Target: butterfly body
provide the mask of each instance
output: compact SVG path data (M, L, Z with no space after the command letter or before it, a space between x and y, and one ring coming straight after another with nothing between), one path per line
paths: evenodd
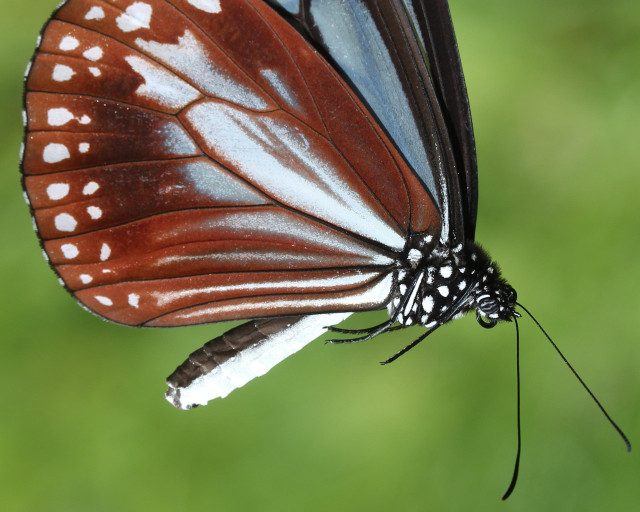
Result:
M390 315L403 325L421 324L427 328L434 328L473 310L477 311L478 318L486 318L488 322L495 324L499 320L508 320L513 317L516 297L515 291L504 281L496 264L492 262L486 252L474 243L464 248L460 245L453 249L436 245L435 247L427 245L423 257L417 261L412 272L401 275L399 290L401 296L394 298L389 308Z

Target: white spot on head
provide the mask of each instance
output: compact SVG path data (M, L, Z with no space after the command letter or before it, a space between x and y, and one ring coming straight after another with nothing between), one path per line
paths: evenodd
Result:
M65 108L52 108L47 111L47 121L50 126L62 126L74 118L73 114L69 110Z
M447 265L440 268L439 272L442 277L446 279L447 278L451 277L452 273L452 267Z
M449 294L449 288L446 286L439 286L437 290L443 297L447 297Z
M94 193L99 189L99 184L94 181L90 181L92 182L87 183L83 189L83 195L90 195Z
M59 46L59 49L64 51L68 51L76 49L79 45L79 41L74 37L70 36L66 36L61 39Z
M56 163L66 159L70 157L69 149L63 144L55 143L50 143L43 149L43 160L47 163Z
M78 149L80 153L86 153L89 151L90 145L89 143L83 142L78 145Z
M110 257L111 253L111 249L109 245L105 243L103 243L101 247L100 255L100 259L101 261L105 261Z
M426 296L422 301L422 307L425 312L427 314L432 312L434 305L434 300L432 296Z
M88 124L91 122L91 118L89 116L85 115L83 115L79 120L80 124Z
M96 220L102 217L102 212L101 208L94 206L90 206L86 209L88 213L92 219Z
M422 253L419 250L415 249L411 249L408 253L408 259L413 268L414 266L415 268L420 261L422 257Z
M47 194L50 200L58 200L64 198L69 192L70 188L68 184L64 183L52 183L47 188Z
M91 66L91 67L88 68L89 72L95 77L97 77L101 75L101 72L99 68Z
M149 4L142 2L135 2L126 9L125 13L121 14L116 20L117 25L120 30L124 32L131 32L143 28L150 28L150 23L152 12L152 8Z
M84 20L94 20L103 19L105 16L104 11L102 7L94 6L89 9L84 18L86 19Z
M102 48L98 46L95 46L83 52L83 56L87 59L94 62L99 60L103 57L103 52Z
M189 4L193 6L198 9L208 13L217 13L221 12L220 0L187 0Z
M75 73L75 72L70 66L59 64L55 64L52 75L53 80L58 82L62 82L70 80Z
M93 279L91 275L87 274L80 274L79 277L82 283L85 284L89 284Z
M77 222L74 217L67 213L61 213L56 216L54 220L55 227L60 231L69 232L74 231L77 226Z
M134 307L137 308L139 307L139 295L134 293L132 293L128 295L128 304Z
M107 306L111 306L113 305L113 301L109 298L104 296L96 295L95 298L100 304Z
M476 261L477 259L477 255L474 251L474 253L472 253L471 258L472 261Z
M70 259L72 259L78 256L79 252L78 248L73 244L64 244L61 246L61 250L65 258Z

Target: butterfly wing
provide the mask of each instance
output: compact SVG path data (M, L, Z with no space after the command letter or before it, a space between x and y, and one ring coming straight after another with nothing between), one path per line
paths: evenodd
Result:
M69 0L58 10L45 29L26 81L26 137L23 164L24 184L45 253L71 293L89 309L110 320L130 325L173 326L233 319L296 314L377 309L386 305L393 292L397 267L409 233L428 231L439 234L440 214L429 193L358 98L327 62L280 16L261 1L116 1L104 4L86 0Z
M443 218L441 241L452 246L474 239L477 207L477 170L474 138L465 84L447 0L393 0L382 2L375 0L269 0L277 6L344 76L388 134L411 168L434 198Z

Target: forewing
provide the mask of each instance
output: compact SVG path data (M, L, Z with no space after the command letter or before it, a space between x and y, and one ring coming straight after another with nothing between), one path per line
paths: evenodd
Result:
M26 81L26 137L23 164L24 184L46 255L72 294L89 309L113 321L134 325L181 325L239 318L383 308L393 291L395 270L410 232L439 229L439 215L429 195L357 97L318 53L276 13L260 1L69 0L59 9L45 29Z
M412 169L435 199L443 217L442 242L453 245L474 237L477 203L477 170L473 132L465 85L452 24L446 0L394 0L382 2L378 0L269 0L283 11L300 31L326 56L351 84L385 129ZM420 208L420 203L414 203L414 208Z

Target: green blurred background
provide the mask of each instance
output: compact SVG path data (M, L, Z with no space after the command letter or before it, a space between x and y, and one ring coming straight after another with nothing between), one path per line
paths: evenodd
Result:
M418 331L389 335L355 346L329 346L316 342L263 377L225 399L191 412L176 411L163 400L164 378L193 349L228 328L229 324L170 330L140 330L108 324L80 309L58 284L42 257L20 189L18 168L22 75L39 31L58 0L4 1L0 18L1 186L1 286L0 502L7 511L216 511L387 510L628 511L640 503L638 452L627 455L618 437L529 320L522 320L522 403L524 447L519 486L506 505L498 501L511 476L515 445L514 332L509 324L490 331L479 328L471 316L447 326L409 355L383 369L377 363L411 340ZM638 205L640 188L640 4L635 0L485 0L451 0L470 95L479 155L481 189L477 237L500 263L523 303L532 309L640 450L639 379L640 254ZM351 326L378 320L362 314Z

